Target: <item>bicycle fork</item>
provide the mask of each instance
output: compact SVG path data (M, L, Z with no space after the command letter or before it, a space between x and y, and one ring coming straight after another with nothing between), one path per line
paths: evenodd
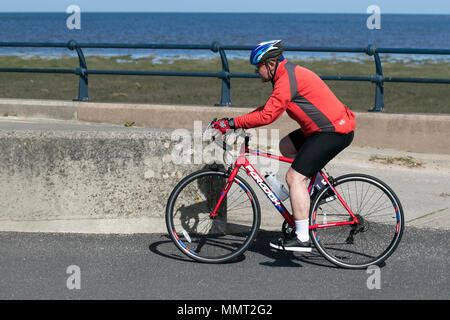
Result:
M231 172L231 173L222 191L218 201L213 211L210 215L210 219L214 219L217 215L217 212L219 208L227 194L236 176L240 166L236 166Z

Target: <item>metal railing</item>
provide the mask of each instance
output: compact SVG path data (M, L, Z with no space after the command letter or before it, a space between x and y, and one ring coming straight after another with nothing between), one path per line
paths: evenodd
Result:
M221 45L216 41L209 45L195 44L124 44L102 43L79 43L73 40L66 43L41 43L19 42L0 42L0 47L12 47L65 48L76 52L79 60L79 68L71 69L49 69L27 68L0 68L0 72L21 72L67 74L74 74L79 76L79 88L77 101L90 101L88 86L88 75L127 75L150 76L174 76L197 77L210 77L222 79L221 100L216 106L232 106L231 93L231 78L259 78L257 74L231 73L225 51L251 51L253 46ZM98 70L88 69L86 61L82 48L111 49L161 49L194 50L209 50L220 55L222 70L215 72L185 72L151 71L111 70ZM375 67L375 74L368 76L319 76L324 80L351 81L368 81L376 84L375 100L374 107L367 111L384 111L384 82L420 83L450 84L450 78L416 78L384 77L381 60L379 54L385 53L390 54L413 54L436 55L450 55L450 49L425 49L391 48L377 48L371 44L364 48L352 47L285 47L285 51L308 52L320 52L361 53L374 57Z

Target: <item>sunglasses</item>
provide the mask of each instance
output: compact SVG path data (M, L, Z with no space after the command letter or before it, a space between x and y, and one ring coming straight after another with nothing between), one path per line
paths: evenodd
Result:
M260 68L265 65L264 63L260 63L255 66L256 71L259 71Z

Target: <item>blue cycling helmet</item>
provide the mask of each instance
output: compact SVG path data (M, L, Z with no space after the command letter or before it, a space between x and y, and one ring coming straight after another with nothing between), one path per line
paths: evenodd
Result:
M271 41L266 41L258 44L252 51L250 57L250 62L252 65L256 65L266 61L267 59L276 57L281 56L280 61L284 59L281 55L284 50L283 46L281 44L281 40L273 40Z

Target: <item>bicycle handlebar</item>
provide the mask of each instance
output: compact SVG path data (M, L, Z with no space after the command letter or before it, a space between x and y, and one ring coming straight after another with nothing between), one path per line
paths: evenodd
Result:
M207 130L211 127L213 123L217 121L217 118L214 118L206 127L203 133L204 134L205 134Z
M240 129L242 133L238 134L239 136L243 136L244 138L245 150L247 150L249 145L249 141L251 136L248 132L247 134L244 129ZM217 121L217 118L214 118L206 127L203 133L203 135L210 129L213 124L213 123ZM223 143L222 142L222 147L225 151L226 149L226 143L224 138L225 134L221 134ZM214 135L212 135L212 140L215 141L216 136ZM215 129L213 130L217 130L217 131L219 130ZM233 131L236 132L236 130Z

